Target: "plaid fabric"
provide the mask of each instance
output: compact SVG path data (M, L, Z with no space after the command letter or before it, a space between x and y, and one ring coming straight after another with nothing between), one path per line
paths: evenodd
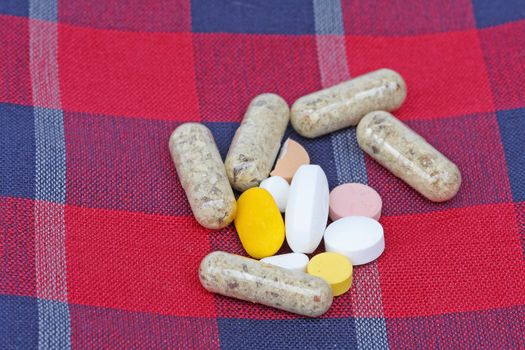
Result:
M525 348L525 5L522 0L370 1L311 0L128 0L124 1L64 0L0 0L0 349L128 348L233 349L310 348ZM330 312L318 319L307 319L268 308L210 294L200 286L196 272L201 258L213 249L244 253L232 227L212 232L196 224L171 162L167 145L170 132L183 121L202 121L212 130L223 156L250 100L259 93L274 91L291 103L300 96L381 67L389 67L403 74L409 90L407 101L396 114L460 166L465 181L457 197L444 204L429 203L358 150L353 127L312 141L287 131L307 148L313 161L325 169L331 187L351 180L370 184L383 196L386 251L376 262L356 268L351 292L335 300Z

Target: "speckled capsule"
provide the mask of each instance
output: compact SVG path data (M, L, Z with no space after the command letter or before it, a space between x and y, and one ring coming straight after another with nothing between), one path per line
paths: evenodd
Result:
M402 77L395 71L388 69L380 69L341 83L332 87L301 97L294 103L291 109L291 122L294 129L304 137L313 138L327 134L349 126L356 126L363 116L372 111L379 110L393 111L401 106L407 95L406 85Z
M185 123L176 128L169 140L169 147L181 184L184 189L193 213L197 221L203 226L210 229L220 229L231 223L235 216L236 210L236 201L225 171L223 162L210 130L204 125L197 123Z
M217 251L209 254L202 260L199 271L200 281L204 288L211 292L276 308L304 316L315 317L322 315L330 308L333 298L332 288L322 279L305 273L286 269L248 258L224 252Z
M434 202L442 202L453 198L457 193L461 184L461 175L457 166L432 146L423 138L388 112L380 111L375 111L368 114L362 119L357 128L357 140L361 148L374 159L425 197Z
M289 121L289 107L285 100L276 94L266 93L255 97L251 102L241 124L237 130L230 146L225 162L226 171L230 182L233 188L239 191L244 191L252 187L258 186L260 182L268 177L280 148L281 141Z

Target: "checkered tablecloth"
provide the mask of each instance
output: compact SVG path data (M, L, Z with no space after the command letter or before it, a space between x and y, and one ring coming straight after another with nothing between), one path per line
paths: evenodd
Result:
M0 349L210 349L493 348L525 348L525 4L523 0L408 0L384 1L332 0L159 0L96 1L92 0L0 0ZM233 227L213 232L198 225L193 217L168 153L168 136L177 125L188 120L205 123L213 132L223 157L250 100L262 92L280 93L291 105L298 97L384 66L398 71L408 83L408 98L395 114L460 166L464 181L458 196L445 204L434 204L424 199L358 149L353 127L313 140L301 138L290 128L287 133L308 149L312 162L323 166L331 188L349 181L367 183L382 195L386 251L376 262L355 268L352 291L336 299L329 313L313 320L208 293L200 285L196 271L202 257L214 249L244 254Z

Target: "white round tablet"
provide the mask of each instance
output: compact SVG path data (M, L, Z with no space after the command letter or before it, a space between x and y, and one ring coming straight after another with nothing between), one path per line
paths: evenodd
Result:
M368 263L378 258L384 250L385 246L383 228L380 223L373 219L362 216L350 216L338 220L330 224L326 229L324 235L325 251L339 253L348 257L353 265L360 265Z
M272 256L261 259L261 263L262 262L288 269L296 271L305 272L308 264L309 260L308 256L302 253L288 253L284 254Z
M290 186L288 182L282 177L278 176L271 176L260 183L259 187L266 189L271 194L275 201L281 213L284 213L286 209L288 197Z

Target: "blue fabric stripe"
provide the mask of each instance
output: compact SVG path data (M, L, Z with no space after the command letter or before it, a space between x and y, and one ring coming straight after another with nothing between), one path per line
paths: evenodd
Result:
M344 35L344 29L340 0L313 0L314 11L315 15L315 24L316 34L319 34L323 35L327 34L340 35Z
M338 132L331 134L332 147L336 166L338 180L338 184L349 182L354 182L367 183L367 176L363 153L358 147L355 134L355 128L347 128ZM344 40L332 43L328 43L329 38L318 37L319 64L324 86L330 85L343 79L349 78L346 63L346 50L344 49ZM344 35L344 28L342 16L342 8L339 0L313 0L315 19L316 33L319 35L329 34L336 35ZM333 55L339 55L340 60L334 59ZM330 44L337 44L337 47L331 47ZM324 45L326 40L328 45ZM325 50L330 50L330 52L325 52Z
M334 133L331 135L333 151L336 164L337 174L339 183L356 182L367 184L368 180L366 168L363 151L359 147L356 137L356 127L350 127Z
M388 349L389 347L387 335L386 330L386 320L383 318L355 318L355 323L356 333L358 336L358 349Z
M57 109L34 107L36 155L35 198L39 201L35 206L35 236L37 296L44 299L38 299L38 348L43 349L71 349L71 323L67 298L67 292L64 212L62 207L65 203L66 193L66 152L63 115L61 109L57 55L58 43L57 23L34 21L30 21L30 63L33 97L33 105L38 106L51 106ZM29 14L31 18L50 21L57 21L57 0L29 0Z
M314 29L312 6L311 2L300 0L245 0L241 1L221 0L191 0L192 26L193 32L202 32L215 33L219 32L263 34L314 34Z
M525 201L525 139L525 107L519 109L515 109L497 112L497 116L500 130L501 139L505 153L510 183L514 201Z
M33 298L27 297L7 295L0 295L0 349L33 349L37 348L38 340L38 326L37 322L38 318L37 300Z
M443 349L525 349L525 325L522 321L525 317L525 305L514 306L474 311L452 313L440 315L432 315L411 317L387 318L391 347L398 349L426 349L430 348Z
M27 17L28 15L28 5L26 1L18 0L3 0L1 1L0 2L0 14L10 15L15 16L20 16Z
M35 137L33 107L0 103L0 195L5 196L33 198L35 190L34 182L35 176Z
M218 323L220 331L220 341L222 349L233 349L237 350L248 349L301 349L305 348L314 349L356 349L356 341L354 323L351 318L329 319L304 319L282 320L259 320L247 319L219 318Z
M69 305L62 302L38 299L38 305L39 315L38 319L39 325L39 334L38 345L39 349L67 349L71 348L71 330L69 310Z
M63 112L59 110L35 107L34 112L36 139L36 191L35 196L37 200L42 200L65 204L66 188L66 155L64 129Z
M350 78L346 58L346 51L345 42L343 37L344 29L340 0L332 0L328 2L319 0L313 0L315 17L319 63L323 86L327 87ZM368 183L367 174L363 151L359 148L356 138L356 127L350 127L331 134L330 138L337 176L337 184L352 182ZM388 342L385 319L355 318L356 347L364 349L375 348L388 348ZM359 285L360 281L356 272L356 279L353 287L357 289L356 293L363 293ZM360 312L365 306L357 302L354 306L356 312ZM381 295L379 281L377 281L377 295ZM326 34L335 34L335 36L322 36Z
M483 0L473 0L472 2L473 10L476 20L478 28L483 28L503 24L509 22L525 19L525 2L522 0L507 0L503 1Z
M58 16L57 15L57 0L29 0L29 14L31 18L49 21L57 21Z

